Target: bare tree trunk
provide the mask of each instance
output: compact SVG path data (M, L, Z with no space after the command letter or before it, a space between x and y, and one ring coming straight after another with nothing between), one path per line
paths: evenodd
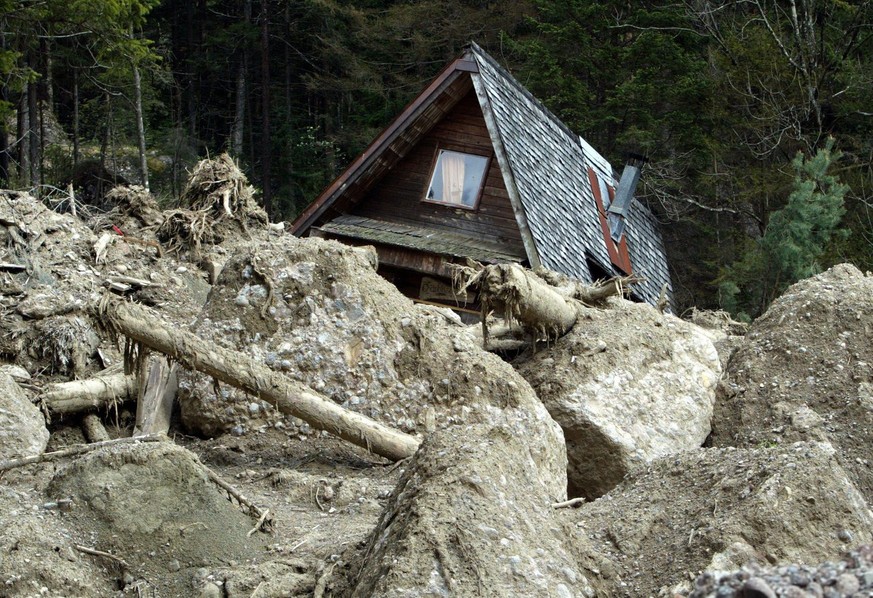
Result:
M247 82L247 74L250 57L250 51L247 43L243 49L243 55L237 71L234 125L231 136L231 153L237 160L242 159L245 121L246 94ZM252 0L246 0L244 4L243 16L246 23L250 23L252 10Z
M45 103L50 112L54 112L54 99L53 62L51 48L51 41L46 38L40 38L40 50L43 57L43 62L45 69L44 76L42 80L44 88L43 97L41 98Z
M4 123L0 123L0 185L7 187L11 186L9 181L10 177L9 169L10 161L10 156L9 137L7 128ZM0 51L6 51L6 40L5 29L6 25L5 20L0 23ZM8 88L6 84L6 78L0 84L0 102L8 102L9 98Z
M146 150L145 132L142 105L142 91L140 71L137 65L133 63L134 95L134 104L136 120L141 174L141 182L144 188L148 191L149 187L148 168Z
M264 208L268 215L272 217L271 168L271 147L270 100L269 43L269 19L268 0L261 0L261 72L262 94L262 141L261 145L263 149L262 156L262 185Z
M112 128L112 103L110 94L105 93L106 113L106 120L101 143L100 156L101 176L98 182L98 195L101 196L104 194L104 182L102 174L106 172L106 158L108 149L111 142Z
M39 127L38 92L36 83L28 83L27 88L27 102L28 116L29 162L30 166L29 179L32 186L37 187L39 183L40 147L40 140L38 136Z
M28 101L27 96L29 91L25 85L20 97L17 109L17 140L18 174L20 183L23 184L30 179L30 157L29 144L30 140L29 135Z
M196 370L272 403L282 412L302 419L317 429L326 430L348 441L389 459L398 460L411 456L417 449L419 442L416 438L388 427L365 416L342 408L331 400L238 352L222 348L213 343L208 343L185 331L167 329L159 319L143 307L130 303L112 301L99 307L97 315L110 327L131 339L166 355L189 369Z
M73 157L72 155L74 168L77 166L79 157L79 128L80 124L79 119L79 94L78 73L78 69L74 69L73 72Z

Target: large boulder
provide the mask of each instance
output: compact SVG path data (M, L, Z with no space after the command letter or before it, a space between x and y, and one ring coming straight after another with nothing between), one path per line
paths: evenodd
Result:
M563 492L565 481L560 437L536 431L536 427L550 424L515 414L502 417L495 423L464 426L438 431L428 436L403 475L370 539L355 557L344 563L345 583L336 584L331 595L359 597L376 596L391 598L422 596L531 596L590 597L597 595L600 582L592 572L600 567L596 555L579 545L569 547L565 541L572 528L561 522L552 506L553 497Z
M488 420L488 409L523 405L547 415L527 383L507 363L479 348L470 331L449 311L413 303L376 272L374 251L345 246L331 240L285 238L254 245L228 259L193 330L202 339L249 356L303 383L337 403L406 432L422 432L475 419L478 411ZM229 387L217 388L210 377L184 372L179 380L183 424L193 432L209 436L227 432L244 434L264 425L284 427L298 437L314 432L302 421L284 417L262 401Z
M873 352L873 279L853 266L843 264L794 285L772 304L766 313L753 323L743 343L733 355L719 390L714 414L712 441L715 446L759 447L804 440L830 441L837 450L840 461L868 501L873 499Z
M45 450L50 436L45 424L45 420L39 409L31 402L11 376L6 373L0 373L0 460L40 454Z
M689 582L701 570L733 570L753 559L773 564L792 563L812 564L832 558L856 544L873 540L873 514L836 459L834 449L829 444L800 443L776 449L700 449L662 458L633 473L610 493L566 516L577 523L584 551L592 542L598 551L612 561L624 583L611 588L612 595L637 596L672 595L692 589Z
M584 309L571 332L517 366L518 371L532 386L551 414L564 430L568 447L570 495L593 498L608 492L632 469L653 459L677 452L700 447L709 434L715 389L721 371L718 353L709 337L697 327L672 316L661 314L650 306L613 299L608 309Z

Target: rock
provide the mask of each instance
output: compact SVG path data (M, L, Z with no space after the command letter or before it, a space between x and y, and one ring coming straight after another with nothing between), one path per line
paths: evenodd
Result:
M602 579L591 577L582 563L597 556L579 544L570 548L565 543L566 535L574 533L572 525L560 522L551 506L555 493L562 491L565 484L560 436L537 433L532 423L509 413L498 426L478 425L441 430L429 435L402 477L366 547L347 565L348 587L339 589L334 595L399 597L404 596L469 596L482 594L496 596L595 596Z
M609 309L585 309L571 332L518 366L518 370L531 384L551 414L564 430L568 447L570 495L594 498L610 490L631 470L655 458L701 446L709 433L715 389L721 370L718 355L710 339L697 327L671 316L661 314L650 306L612 299Z
M758 447L800 441L827 441L835 447L840 461L852 480L868 501L873 500L873 455L869 449L873 444L873 317L873 277L863 274L852 265L843 264L794 285L772 304L766 313L752 324L743 342L733 356L718 390L713 420L712 442L714 446Z
M827 561L817 566L801 565L786 565L767 567L752 563L735 572L705 572L697 578L694 591L689 594L689 598L743 598L749 596L781 596L789 598L806 598L826 596L836 598L871 595L873 591L873 547L866 545L847 553L839 562ZM755 588L750 588L753 582L762 588L766 586L770 593L761 593Z
M199 595L200 598L222 598L223 594L219 586L212 582L207 582L201 589Z
M592 543L599 552L610 559L627 586L612 588L616 595L644 596L657 595L662 588L674 588L688 577L686 572L717 569L723 571L740 567L752 559L780 564L796 562L813 563L829 559L843 551L840 530L849 530L860 544L873 540L873 514L836 459L834 448L827 444L800 443L775 449L699 449L659 459L632 474L610 493L565 515L577 522L584 534L583 552ZM756 575L747 575L740 583Z
M0 366L0 375L7 375L12 377L16 381L27 381L31 379L30 373L24 368L20 366L11 364L7 364Z
M27 397L12 377L5 373L0 375L0 460L33 455L42 454L46 448L50 435L41 412Z
M528 407L545 411L522 377L502 360L478 347L468 329L447 318L444 312L428 306L418 307L372 269L372 252L314 238L300 239L282 237L253 245L229 257L193 330L201 338L246 355L308 386L337 403L400 430L411 433L463 423L492 421L500 409L524 403ZM201 436L213 436L234 430L247 431L266 425L274 426L285 418L266 404L253 411L249 395L223 385L217 389L210 377L194 373L181 373L179 397L183 423L187 429ZM312 435L307 426L297 425L298 435Z
M254 596L262 598L283 598L301 596L312 596L315 584L315 579L313 573L303 561L289 560L283 561L272 561L253 566L237 567L222 571L220 576L225 580L223 597L228 598L250 598Z

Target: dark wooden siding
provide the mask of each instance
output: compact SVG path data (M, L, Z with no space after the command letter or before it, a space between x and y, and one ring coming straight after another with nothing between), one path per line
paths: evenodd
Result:
M434 228L479 236L484 235L488 238L524 252L521 237L497 161L494 157L491 141L475 93L472 89L443 119L432 128L410 152L365 195L357 206L351 210L352 214L411 225L424 225ZM481 198L476 210L462 209L421 201L428 186L437 148L491 156L491 160Z

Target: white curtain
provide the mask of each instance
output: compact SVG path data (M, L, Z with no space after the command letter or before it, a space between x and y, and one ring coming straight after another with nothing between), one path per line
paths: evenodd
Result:
M443 201L455 204L462 204L463 193L464 189L465 163L463 157L454 153L445 152L441 157L442 165Z

